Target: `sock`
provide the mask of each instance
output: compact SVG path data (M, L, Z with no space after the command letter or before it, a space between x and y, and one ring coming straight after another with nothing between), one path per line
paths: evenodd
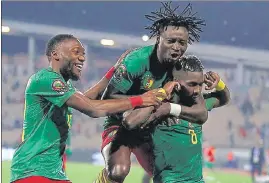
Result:
M98 178L92 183L116 183L110 180L109 179L107 173L105 169L104 169L99 173Z

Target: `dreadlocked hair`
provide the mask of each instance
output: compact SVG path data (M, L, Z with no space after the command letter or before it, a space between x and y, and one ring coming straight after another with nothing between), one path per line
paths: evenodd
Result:
M193 55L189 55L187 56L183 56L180 61L176 63L175 68L176 70L180 70L192 72L202 72L204 69L204 67L200 59L197 57Z
M59 34L55 36L50 39L47 44L46 49L46 56L51 56L51 52L54 50L57 45L64 41L68 39L78 39L73 36L74 35L68 34Z
M155 36L159 36L162 30L165 30L169 25L172 26L180 27L181 26L186 28L189 33L189 44L190 44L195 41L199 41L200 37L199 33L203 32L202 31L201 26L205 26L206 25L204 20L196 16L197 12L193 13L192 10L192 5L189 3L186 7L181 13L177 14L176 15L176 11L180 6L175 7L177 8L172 9L171 4L173 2L166 2L164 3L162 2L163 7L160 8L159 11L153 12L152 11L150 15L145 15L145 17L154 23L150 26L146 26L145 28L150 31L150 38L154 37Z

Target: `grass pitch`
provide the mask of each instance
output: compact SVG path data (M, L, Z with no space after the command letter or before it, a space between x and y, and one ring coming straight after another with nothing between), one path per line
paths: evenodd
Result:
M68 164L67 162L67 174L70 179L73 183L92 183L97 176L99 172L104 168L102 167L89 164L69 162ZM206 183L251 183L251 181L250 177L246 174L238 172L228 171L215 170L215 172L207 171L205 171L205 179ZM129 183L141 183L142 181L143 171L139 166L133 165L130 173L124 182ZM2 183L9 183L10 175L10 163L9 161L5 161L3 162L2 163Z

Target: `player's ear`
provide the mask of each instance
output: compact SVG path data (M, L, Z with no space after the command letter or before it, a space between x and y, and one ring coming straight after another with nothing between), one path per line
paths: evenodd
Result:
M156 44L158 45L160 41L160 36L158 35L156 39Z
M55 60L59 61L59 54L56 50L52 50L51 55L51 57Z

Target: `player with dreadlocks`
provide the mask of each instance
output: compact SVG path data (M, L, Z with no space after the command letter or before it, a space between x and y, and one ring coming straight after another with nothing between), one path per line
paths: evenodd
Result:
M198 41L201 30L201 26L205 25L204 21L196 16L193 12L190 4L179 14L176 13L178 7L172 9L171 2L162 3L163 7L158 11L145 16L154 23L150 26L146 27L151 33L151 37L157 36L156 44L139 48L132 51L126 55L118 69L117 69L108 86L104 98L117 98L126 97L126 95L136 95L152 89L162 87L164 81L170 77L172 69L175 63L178 62L187 49L188 45L194 41ZM129 126L122 126L122 114L109 116L104 125L104 131L102 135L102 145L101 149L105 162L105 168L99 175L95 182L123 182L129 172L131 163L130 158L131 153L135 154L139 162L150 175L152 171L151 165L149 164L151 157L145 153L149 148L148 142L150 142L149 131L136 129L132 130L128 130ZM190 116L194 116L202 121L206 120L207 114L207 110L195 111L191 110L188 106L182 107L182 115ZM171 91L177 83L171 82L166 84L163 88Z
M123 120L132 125L133 127L141 125L141 121L153 122L157 124L154 129L152 135L152 141L154 158L153 165L154 170L153 177L154 183L204 183L202 173L203 162L202 151L202 124L205 122L194 118L188 118L180 116L182 105L192 107L196 104L199 104L199 109L205 109L209 111L213 109L224 105L228 103L230 98L230 94L228 89L217 73L211 72L206 73L205 79L203 75L203 66L200 60L194 56L188 56L181 59L181 62L177 63L173 70L173 79L181 83L180 91L175 91L173 98L170 102L163 103L155 113L153 108L148 107L125 112ZM203 83L207 85L206 90L216 80L217 82L216 91L206 95L204 100L201 92ZM162 124L165 119L170 118L171 114L178 117L179 123L169 127ZM140 119L136 119L138 115ZM201 98L203 102L200 101Z

